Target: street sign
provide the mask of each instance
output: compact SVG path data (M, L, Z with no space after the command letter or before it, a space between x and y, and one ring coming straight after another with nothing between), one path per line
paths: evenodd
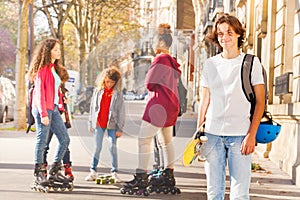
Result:
M277 96L292 93L292 78L293 74L292 72L288 72L284 74L275 78L275 96Z

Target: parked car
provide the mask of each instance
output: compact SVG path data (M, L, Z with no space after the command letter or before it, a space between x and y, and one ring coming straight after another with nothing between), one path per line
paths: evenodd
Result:
M128 91L123 95L125 101L126 100L135 100L136 98L136 94L135 96L134 92L130 91Z
M92 86L86 86L77 97L77 99L74 106L74 111L79 110L81 114L85 114L83 113L85 112L89 113L90 109L91 98L92 98L94 87Z
M14 109L16 97L16 93L15 88L11 80L7 78L3 77L0 77L0 122L4 123L8 121L9 120L13 120L14 114Z
M145 92L145 93L137 95L136 96L136 100L145 100L148 94L148 92Z

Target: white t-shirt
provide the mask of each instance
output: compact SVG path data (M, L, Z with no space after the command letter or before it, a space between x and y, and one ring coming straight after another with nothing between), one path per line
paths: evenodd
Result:
M206 132L216 135L229 136L241 136L246 135L250 125L250 104L242 90L241 73L241 66L245 54L243 53L232 59L225 59L219 54L206 60L203 67L200 85L203 87L209 88L210 94L210 103L206 114L205 129ZM252 85L264 84L262 72L262 67L258 58L255 56L252 69L251 80Z

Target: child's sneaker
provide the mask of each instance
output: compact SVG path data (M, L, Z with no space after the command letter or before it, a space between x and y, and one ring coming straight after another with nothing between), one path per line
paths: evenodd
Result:
M97 172L95 170L91 169L90 168L90 172L88 176L86 176L85 180L88 181L95 181L97 177Z
M121 183L122 181L118 176L116 172L112 172L112 177L115 181L117 183Z

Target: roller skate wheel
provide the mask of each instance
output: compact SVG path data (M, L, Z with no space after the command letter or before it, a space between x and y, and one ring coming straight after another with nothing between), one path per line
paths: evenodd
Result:
M100 179L96 179L96 184L100 184Z
M73 181L71 184L69 184L68 190L71 191L73 191L74 187Z
M57 187L53 187L53 189L56 193L58 190L58 188Z
M44 188L43 192L46 193L48 193L48 188Z
M175 195L177 192L178 191L174 188L172 188L170 192L171 192L171 194Z
M161 193L161 192L160 188L156 188L155 191L157 194Z
M139 196L143 194L143 190L138 190L135 192L137 193L135 194Z
M134 192L131 188L128 192L129 195L133 195L134 193Z
M149 186L151 187L147 187L149 188L147 189L149 193L155 192L154 191L152 186Z
M168 188L164 188L163 191L164 194L168 194L169 191Z
M60 189L61 191L65 191L66 189L66 187L61 187Z
M146 189L143 193L144 196L149 196L149 193Z
M123 188L121 188L120 191L121 194L126 194L126 190Z
M112 178L109 180L111 184L114 184L115 183L115 179Z
M182 191L178 188L176 188L177 194L180 194L181 192Z

